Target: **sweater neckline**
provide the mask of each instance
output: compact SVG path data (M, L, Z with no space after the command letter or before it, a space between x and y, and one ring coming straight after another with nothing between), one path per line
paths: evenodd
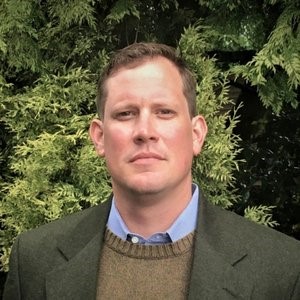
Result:
M192 249L194 240L194 231L190 233L181 239L177 240L176 242L164 244L154 245L134 244L128 241L124 240L120 238L107 228L106 229L104 239L105 245L111 249L123 255L134 258L153 259L161 259L174 257L182 255Z

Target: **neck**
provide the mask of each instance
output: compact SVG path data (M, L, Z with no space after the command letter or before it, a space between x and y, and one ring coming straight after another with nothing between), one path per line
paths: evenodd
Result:
M164 232L171 226L188 204L192 196L191 181L184 186L180 186L180 188L175 188L170 192L165 195L161 194L149 194L127 193L121 192L117 189L113 189L114 193L115 201L116 206L123 220L130 231L138 234L146 238L147 238L157 232Z

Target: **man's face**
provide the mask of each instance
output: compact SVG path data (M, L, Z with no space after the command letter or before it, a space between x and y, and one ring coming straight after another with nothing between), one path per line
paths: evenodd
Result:
M99 155L105 157L108 169L111 175L114 192L146 194L166 193L185 185L191 185L191 168L193 156L200 152L206 133L206 125L204 119L200 116L191 119L188 108L187 102L183 93L183 84L179 72L171 62L164 58L158 57L130 67L121 68L106 81L107 97L103 121L93 120L89 131Z

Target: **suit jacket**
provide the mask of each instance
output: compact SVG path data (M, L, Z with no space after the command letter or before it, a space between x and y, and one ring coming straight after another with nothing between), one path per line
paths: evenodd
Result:
M276 231L254 223L223 209L212 205L201 197L196 234L194 255L190 282L188 299L205 299L220 300L232 299L266 299L271 300L294 299L300 299L300 243L295 240ZM10 264L10 269L4 292L4 300L34 299L63 300L61 299L84 300L95 299L99 262L102 245L103 236L110 208L111 200L105 203L88 209L22 234L17 239L13 247Z

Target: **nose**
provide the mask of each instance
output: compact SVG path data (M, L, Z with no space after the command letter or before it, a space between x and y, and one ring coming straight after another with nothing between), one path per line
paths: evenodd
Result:
M133 134L133 139L136 144L141 144L150 142L154 142L158 141L158 135L156 129L155 121L152 119L150 114L144 113L146 114L140 114L136 121L134 126L135 126Z

